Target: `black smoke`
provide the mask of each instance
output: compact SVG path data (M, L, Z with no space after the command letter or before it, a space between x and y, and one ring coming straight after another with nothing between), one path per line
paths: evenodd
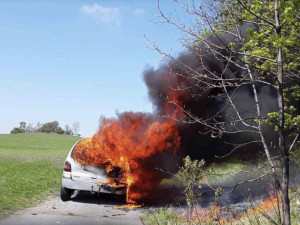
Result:
M245 71L236 66L232 63L228 66L226 60L221 60L211 54L205 54L205 56L201 56L202 43L183 52L176 58L163 63L156 69L152 67L145 68L143 75L145 83L148 88L148 95L154 107L155 113L159 115L166 115L171 112L166 111L167 97L170 92L175 93L178 99L186 109L190 110L193 115L199 118L209 118L218 112L222 111L217 120L227 122L237 118L232 108L226 104L226 98L223 91L218 88L209 88L203 83L197 83L193 77L196 74L205 74L209 71L213 71L218 74L222 74L227 78L236 78L244 75ZM182 149L193 158L203 158L207 160L213 159L215 155L223 155L231 151L233 146L225 143L242 143L260 139L257 135L252 133L226 134L221 137L215 138L210 132L206 134L208 128L198 123L191 124L185 123L179 123L181 138L182 136ZM256 116L256 108L253 91L250 84L242 86L238 89L228 89L229 93L234 93L233 98L240 111L243 118L250 118ZM262 117L267 117L267 112L273 112L278 110L277 95L277 90L273 87L256 83L262 113ZM269 143L276 144L278 138L273 128L265 125L264 132ZM219 38L212 38L211 41L219 45L223 43L227 44L236 40L227 35ZM248 154L252 154L262 147L256 143L244 147L240 150ZM234 60L240 63L238 55ZM223 50L222 54L228 55L229 53ZM241 124L236 124L242 128L246 128ZM259 77L259 74L254 75Z

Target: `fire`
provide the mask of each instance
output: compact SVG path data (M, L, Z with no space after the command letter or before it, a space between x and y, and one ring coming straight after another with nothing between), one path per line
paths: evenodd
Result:
M245 210L245 214L237 214L232 211L232 215L228 215L228 210L221 210L220 206L216 205L212 205L210 209L204 209L199 206L195 206L191 213L189 214L184 210L181 215L179 215L180 218L184 218L188 221L192 221L196 223L212 224L216 222L221 225L230 224L235 224L239 223L243 224L243 222L247 221L251 222L248 217L252 215L257 219L262 218L270 218L270 212L278 210L279 205L280 206L281 202L280 198L279 193L275 195L272 191L269 193L269 197L258 202L251 202L251 206L249 209Z
M212 205L211 209L202 209L202 208L198 206L193 209L189 217L188 213L185 211L183 211L181 215L178 217L186 219L187 221L192 220L194 223L199 224L203 223L206 224L214 224L217 220L217 224L218 224L222 225L227 223L229 220L228 221L220 216L220 210L221 210L220 206L214 205Z
M178 127L174 119L180 120L184 117L183 104L191 95L188 90L184 91L177 91L171 88L166 94L167 100L164 105L164 115L170 118L163 119L150 114L138 113L124 113L120 115L118 119L103 119L99 130L93 137L85 139L78 143L73 153L73 157L82 165L87 164L95 166L104 166L108 177L107 183L98 185L108 184L117 187L127 187L127 208L133 208L137 207L137 202L145 197L160 183L163 178L161 171L154 169L162 164L161 156L167 154L169 161L180 148L181 139L179 134ZM109 176L109 174L113 173L117 170L118 176Z
M176 123L172 120L168 120L158 119L148 114L140 113L123 113L116 119L103 119L99 130L93 137L85 139L78 143L73 153L74 159L82 165L87 164L95 166L103 166L106 170L107 174L113 173L118 170L118 176L109 177L107 183L116 187L127 186L127 203L131 204L135 204L140 200L148 195L150 191L158 185L162 179L161 173L154 168L159 166L157 163L156 157L163 153L173 155L180 149L180 137Z
M186 102L191 96L191 95L187 90L183 91L181 91L169 90L167 93L167 97L168 101L165 102L164 108L165 114L171 117L172 118L181 119L184 117L184 113L183 109L184 107L183 102Z
M278 192L277 191L276 195L272 192L270 192L269 196L270 197L264 200L261 200L258 206L253 209L251 209L248 211L250 214L265 213L270 210L275 209L282 203Z

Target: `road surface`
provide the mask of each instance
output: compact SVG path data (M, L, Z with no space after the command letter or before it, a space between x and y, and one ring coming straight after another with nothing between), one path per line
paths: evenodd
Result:
M167 207L171 205L185 205L185 197L181 194L183 190L182 186L172 185L157 187L150 196L149 199L145 199L145 205L140 208L128 210L129 209L117 209L118 206L126 205L124 199L117 198L112 195L91 195L87 193L80 193L67 202L62 202L59 197L52 197L34 207L25 209L17 212L6 219L0 221L0 225L82 225L140 225L142 223L139 217L144 214L155 210L160 207Z
M131 210L121 210L116 208L116 207L125 203L117 199L112 199L111 196L100 196L100 197L88 195L79 195L72 200L73 201L62 202L58 196L41 203L35 207L25 209L20 211L1 221L0 220L0 225L84 225L124 225L137 225L142 224L138 217L150 209L142 208Z

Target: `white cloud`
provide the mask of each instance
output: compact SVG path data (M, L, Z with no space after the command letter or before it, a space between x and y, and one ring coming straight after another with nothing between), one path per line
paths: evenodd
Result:
M138 8L136 10L135 8L134 14L138 16L142 15L146 12L142 9Z
M94 17L105 23L113 23L117 25L120 25L121 23L121 13L119 8L116 8L104 7L101 5L96 3L93 5L85 5L80 8L80 11L83 12L83 13Z

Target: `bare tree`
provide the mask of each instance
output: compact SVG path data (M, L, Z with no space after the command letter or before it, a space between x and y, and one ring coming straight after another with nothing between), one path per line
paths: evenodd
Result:
M74 135L78 135L78 133L80 129L80 122L78 121L76 121L72 123L72 127L73 129Z
M35 129L36 132L39 132L41 127L43 126L41 125L44 125L39 122L37 122Z
M27 124L25 129L27 133L28 132L33 132L34 130L34 129L31 123L30 123L28 124Z
M274 180L282 201L283 224L290 224L289 181L289 153L294 147L298 139L299 125L293 118L298 118L297 112L293 114L289 109L291 103L284 97L289 91L286 87L294 88L298 87L300 77L298 71L300 29L297 23L300 17L299 2L295 1L243 1L239 0L231 1L224 1L204 0L197 4L193 2L186 3L179 0L174 0L189 16L194 18L195 24L189 26L177 16L167 15L162 11L158 0L158 23L168 23L179 29L183 33L182 44L187 50L199 60L200 66L195 68L168 53L164 52L156 43L149 39L151 46L163 56L180 65L184 68L185 72L171 70L170 74L181 79L188 80L188 85L179 85L170 87L173 91L180 92L191 90L191 96L204 96L217 99L224 102L223 106L216 112L208 117L201 117L172 97L155 91L170 104L183 111L184 117L175 117L171 115L164 115L170 118L186 124L201 124L205 129L200 132L210 133L214 137L220 137L227 134L245 134L251 136L251 140L241 143L231 143L233 147L229 153L220 157L225 157L237 150L246 146L255 144L261 147L265 153L270 169L270 173ZM266 87L276 94L278 111L265 111L259 92L262 87ZM245 87L251 90L253 106L251 112L247 113L238 98L239 91ZM271 123L277 132L278 143L267 138L269 130L265 128L267 123ZM296 134L288 147L287 134ZM208 62L213 58L217 62L217 66L211 66ZM272 148L277 148L279 154L273 153ZM194 92L195 88L198 89L196 95ZM289 115L289 122L285 115Z
M70 126L69 125L65 125L65 134L68 135L73 135L74 134Z

